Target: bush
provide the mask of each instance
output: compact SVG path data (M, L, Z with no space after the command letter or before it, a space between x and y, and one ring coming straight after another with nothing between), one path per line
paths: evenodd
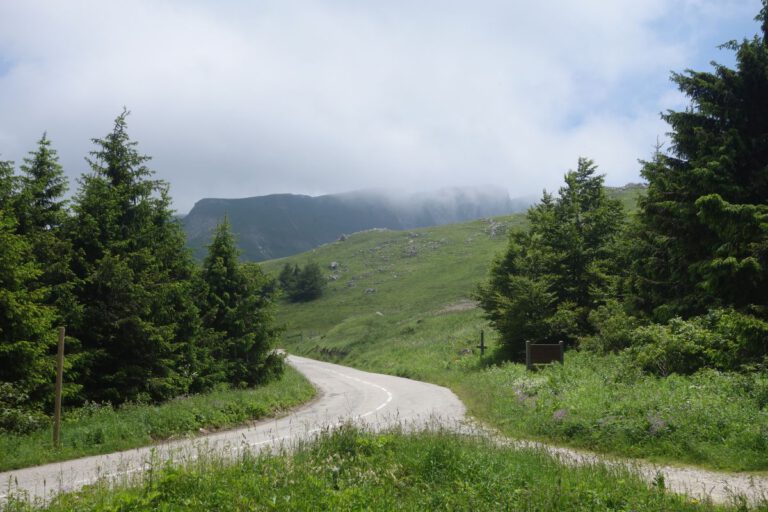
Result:
M292 302L306 302L314 300L321 296L326 285L326 281L322 274L320 267L316 262L310 262L303 269L298 265L285 264L278 278L280 284L288 299Z
M0 432L20 434L26 434L43 428L49 423L49 418L42 411L23 405L29 403L29 397L10 383L6 382L0 382Z
M595 331L594 335L582 337L579 341L579 345L583 349L600 354L615 352L625 349L632 345L633 332L640 324L639 320L627 314L622 305L615 300L611 300L590 313L588 318L589 322Z
M679 318L674 318L666 325L654 324L638 328L632 333L633 345L631 351L642 368L646 371L664 376L674 373L683 374L690 374L703 367L707 366L708 361L705 351L706 346L716 345L715 334L702 327L696 321L685 321Z
M755 317L729 309L718 309L705 315L685 320L674 318L666 325L655 324L634 329L630 334L631 351L644 370L661 375L667 375L671 373L690 374L704 367L730 371L741 371L752 368L765 366L768 353L768 323Z

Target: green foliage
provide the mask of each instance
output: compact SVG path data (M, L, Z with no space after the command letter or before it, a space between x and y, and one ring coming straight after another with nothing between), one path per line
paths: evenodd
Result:
M275 287L271 278L265 275L256 264L251 265L246 272L238 260L238 254L227 218L218 227L203 264L202 278L206 286L206 296L200 307L203 312L203 326L215 334L216 340L211 350L215 364L221 365L225 381L237 386L249 386L266 381L280 374L283 366L282 359L273 352L274 343L279 331L274 327L273 310Z
M42 428L49 423L48 417L38 409L31 405L29 396L17 386L10 382L0 382L0 433L6 433L25 434Z
M645 370L662 375L673 373L692 373L702 368L713 368L723 370L742 370L746 368L765 367L768 353L768 323L758 318L731 310L714 310L706 315L685 320L675 318L665 325L654 324L636 329L631 333L632 345L631 352Z
M278 279L281 287L291 302L308 302L316 299L321 296L326 285L326 281L319 266L316 262L309 262L302 268L298 265L285 264L280 273Z
M114 129L103 139L92 139L96 147L89 161L92 171L81 179L80 188L74 199L74 217L68 222L66 232L73 246L73 269L76 275L75 293L82 309L69 318L72 335L80 340L84 352L79 369L85 399L116 403L140 399L163 400L189 390L196 371L195 339L199 326L198 312L193 301L193 264L184 246L183 233L171 210L167 183L150 179L153 173L145 165L149 158L138 153L126 130L126 118L129 112L125 111L115 120Z
M518 364L507 364L467 373L460 390L471 412L511 436L548 440L593 450L646 459L698 464L725 470L766 470L768 416L764 413L768 399L768 375L764 371L744 374L703 369L691 375L672 374L662 378L643 372L639 363L628 353L600 356L584 352L569 351L564 364L549 366L533 374Z
M528 211L529 231L512 233L506 253L494 262L488 282L479 287L477 298L492 324L501 334L509 356L521 360L526 340L557 342L562 339L571 342L588 330L587 314L609 295L615 274L614 243L622 227L623 214L620 202L607 198L603 186L603 176L595 175L596 167L591 160L581 158L575 171L568 172L557 199L545 193L540 203Z
M652 160L644 163L642 173L649 183L647 196L640 202L639 224L631 260L635 262L632 283L632 299L635 307L661 321L677 316L687 317L704 313L711 307L760 308L762 317L768 304L766 276L768 245L765 204L768 199L768 138L768 47L765 35L726 44L736 55L735 70L716 63L712 72L687 71L671 77L692 104L683 111L669 111L663 117L671 126L672 145L669 154L658 151Z
M29 406L40 407L48 397L49 385L53 380L53 359L47 356L54 341L53 330L54 310L45 304L47 289L33 286L41 271L27 240L16 233L16 224L11 211L0 209L0 383L7 383L21 396L29 396Z
M204 511L277 510L391 511L412 510L485 510L578 511L608 510L679 511L736 510L665 492L662 485L650 486L630 470L599 464L571 467L540 451L499 446L490 441L442 432L424 432L407 435L399 430L375 434L347 426L322 434L316 441L304 443L291 453L248 453L232 464L214 456L203 456L184 467L153 468L152 477L140 485L111 488L106 484L58 497L44 509L49 511L176 510ZM8 512L38 510L20 500L13 500Z
M582 337L579 341L579 348L600 354L620 351L629 347L633 344L633 331L641 324L638 320L627 313L623 305L615 300L608 300L605 304L592 311L589 316L589 321L594 330L594 334Z

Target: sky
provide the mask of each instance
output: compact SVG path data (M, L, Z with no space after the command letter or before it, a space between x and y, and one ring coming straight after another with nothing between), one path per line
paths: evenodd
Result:
M543 189L556 190L581 155L594 159L610 186L641 181L639 159L650 157L657 142L666 142L667 125L659 118L662 111L686 108L687 101L669 80L670 71L710 69L710 61L733 64L732 52L716 48L724 42L756 35L759 0L547 0L541 2L489 0L138 0L126 1L86 0L0 0L0 159L20 162L46 131L75 190L77 177L90 170L84 158L95 148L90 139L107 135L124 106L131 110L127 129L159 178L169 181L175 209L184 214L202 197L244 197L284 192L316 195L368 188L389 188L417 191L456 186L496 186L506 188L512 197L539 195Z

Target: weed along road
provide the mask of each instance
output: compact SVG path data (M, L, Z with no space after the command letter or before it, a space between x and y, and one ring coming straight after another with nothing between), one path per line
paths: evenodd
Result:
M397 377L365 372L346 367L290 355L287 360L319 389L317 399L281 418L262 421L247 427L105 455L89 457L0 473L0 506L10 492L27 492L29 496L43 498L59 492L77 489L102 477L118 481L140 475L152 464L193 459L204 453L236 455L244 451L287 445L298 440L308 438L324 429L350 421L378 430L396 425L417 428L438 422L454 427L464 418L465 408L458 398L448 389L434 385Z

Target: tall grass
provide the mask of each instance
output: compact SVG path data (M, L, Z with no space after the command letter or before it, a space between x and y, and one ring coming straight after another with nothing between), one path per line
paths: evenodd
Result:
M375 435L348 426L323 435L318 441L306 443L292 454L272 455L267 454L247 455L234 464L214 458L202 459L186 467L168 467L155 471L143 485L112 490L105 486L95 486L78 493L60 496L45 510L56 511L178 510L199 511L290 510L377 510L470 510L591 511L604 510L627 511L680 511L747 510L746 506L739 507L717 506L691 498L665 493L662 480L650 486L627 470L595 465L584 467L566 467L541 451L500 448L487 441L440 432L427 432L406 436L396 431ZM7 512L40 510L22 501L12 501ZM768 510L764 505L757 510Z
M522 365L508 364L477 372L467 372L465 384L469 389L485 390L483 394L463 393L472 411L507 434L549 440L594 450L663 461L687 462L726 470L765 470L768 465L768 374L741 375L705 370L689 377L676 375L662 378L642 374L634 363L625 357L615 356L599 357L589 354L572 352L567 354L565 365L555 365L534 374L528 373Z
M256 388L243 390L221 389L210 393L178 398L159 405L129 404L116 408L95 404L70 411L64 416L61 433L61 447L51 449L51 430L47 429L27 435L0 435L0 471L13 469L90 455L108 453L147 445L157 441L187 435L196 435L201 430L213 430L231 427L279 413L310 399L316 393L311 384L291 367L287 367L281 379Z
M523 226L520 215L412 231L408 233L380 231L362 233L298 256L264 264L265 268L278 271L284 261L338 263L338 271L325 270L334 277L324 298L302 305L285 304L278 315L288 328L286 347L292 352L390 374L430 381L452 388L467 405L471 414L512 436L534 438L628 456L649 458L669 462L686 462L719 469L742 470L768 470L768 375L762 372L747 376L706 371L690 377L674 376L664 379L643 375L628 360L568 352L565 366L530 375L518 364L495 365L491 354L481 358L476 347L481 329L485 330L487 345L495 347L496 336L469 301L473 287L483 278L492 259L507 244L503 231Z

